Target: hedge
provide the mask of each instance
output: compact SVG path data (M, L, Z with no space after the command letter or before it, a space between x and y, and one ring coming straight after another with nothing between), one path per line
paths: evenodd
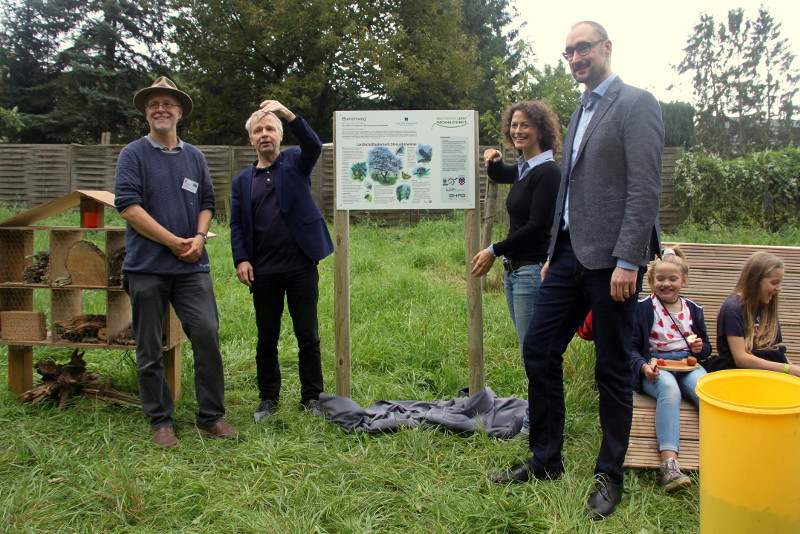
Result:
M726 160L696 152L687 152L677 163L675 173L675 203L687 210L687 220L709 228L717 224L729 227L758 227L774 233L788 227L800 227L800 150L791 148L773 152L758 152L734 159Z

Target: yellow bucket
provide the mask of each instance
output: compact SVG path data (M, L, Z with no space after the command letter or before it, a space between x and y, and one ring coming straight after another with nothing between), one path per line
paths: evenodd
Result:
M765 370L727 370L708 374L698 381L696 392L700 398L700 534L781 534L800 534L800 378Z

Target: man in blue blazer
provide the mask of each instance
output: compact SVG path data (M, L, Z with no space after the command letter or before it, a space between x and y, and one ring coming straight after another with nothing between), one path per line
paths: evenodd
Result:
M645 266L659 250L658 212L664 130L659 104L649 92L624 84L610 69L612 44L604 27L594 22L584 21L573 26L566 40L565 57L577 82L585 84L580 107L573 113L564 145L562 161L563 173L554 216L548 263L544 266L538 304L523 344L523 356L529 381L529 400L531 419L530 448L533 455L525 464L491 478L498 483L526 481L532 478L547 480L558 478L564 471L562 455L565 413L563 375L563 353L590 309L593 315L596 350L595 376L599 394L599 413L603 436L594 472L595 484L587 503L587 514L593 519L601 519L613 513L623 493L623 464L629 441L632 412L631 371L629 365L635 307Z
M254 414L256 424L270 416L278 406L281 382L278 354L278 343L285 296L299 348L299 375L301 383L301 407L314 416L323 416L318 399L323 387L317 312L319 279L317 263L333 252L333 245L325 222L311 195L310 174L321 152L322 142L306 122L277 101L268 100L245 122L250 141L256 149L259 159L235 178L232 184L230 227L233 260L239 280L250 288L255 309L258 334L256 357L260 403ZM283 128L281 119L285 120L300 146L281 151Z

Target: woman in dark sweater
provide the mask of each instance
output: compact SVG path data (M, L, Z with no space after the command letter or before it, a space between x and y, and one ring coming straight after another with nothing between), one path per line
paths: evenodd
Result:
M515 104L505 112L503 119L503 135L507 144L514 147L520 155L516 164L504 164L499 150L489 149L483 153L489 177L496 182L513 184L507 198L506 204L510 222L508 235L505 240L493 244L478 253L472 260L472 276L485 276L498 256L503 256L505 291L510 314L521 346L536 305L541 277L541 269L547 258L551 228L561 176L559 167L552 156L561 146L561 130L557 115L542 101L522 101ZM523 424L523 433L529 428L527 415Z

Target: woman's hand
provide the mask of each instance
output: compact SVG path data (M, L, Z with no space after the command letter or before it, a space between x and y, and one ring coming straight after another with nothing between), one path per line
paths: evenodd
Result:
M502 154L496 149L486 149L483 156L484 160L485 166L488 167L490 162L494 162L498 161L502 159Z
M486 275L492 266L496 258L486 249L484 249L474 256L472 260L473 267L470 273L475 277L480 277Z

